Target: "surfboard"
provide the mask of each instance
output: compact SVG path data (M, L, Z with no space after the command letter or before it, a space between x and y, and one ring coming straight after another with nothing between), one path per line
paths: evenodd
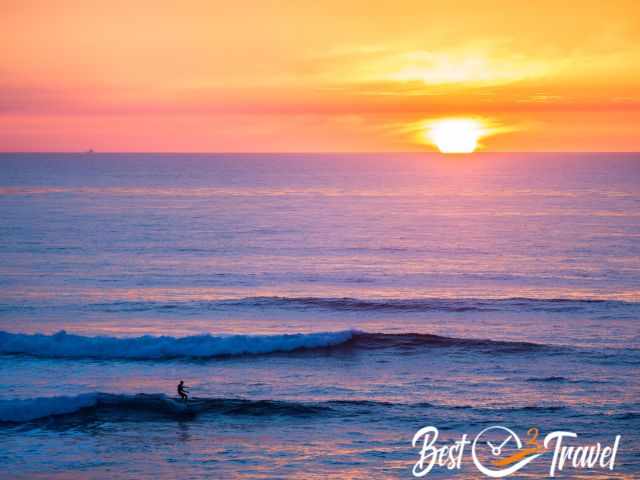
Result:
M182 413L186 413L191 410L190 406L190 402L186 402L181 399L166 398L166 402L167 406L172 410L176 412Z
M177 413L181 413L194 414L198 412L200 406L204 403L200 400L196 399L190 399L186 402L179 398L170 398L166 400L169 407Z

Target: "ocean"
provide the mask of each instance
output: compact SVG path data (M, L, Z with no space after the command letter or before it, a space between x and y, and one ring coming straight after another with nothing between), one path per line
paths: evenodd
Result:
M481 439L501 443L501 425L526 441L533 426L543 436L554 431L576 432L566 445L612 445L620 434L614 467L577 468L569 460L557 478L639 478L640 469L640 154L475 154L469 157L421 154L0 154L0 477L17 479L222 478L412 478L422 444L411 445L415 434L426 425L438 428L438 447L488 431ZM468 444L458 465L433 465L426 478L487 478L475 464ZM554 453L550 449L508 478L548 477ZM192 399L185 404L175 400L178 380L184 380ZM489 451L477 453L481 463L496 468Z

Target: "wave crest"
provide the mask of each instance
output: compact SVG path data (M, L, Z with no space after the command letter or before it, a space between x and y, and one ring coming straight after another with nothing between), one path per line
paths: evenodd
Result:
M524 353L550 347L545 345L525 342L502 341L445 337L436 335L411 333L400 334L371 333L352 330L332 332L265 335L228 335L224 336L202 335L182 337L158 336L145 336L130 338L122 338L102 336L93 337L70 334L63 331L50 335L0 332L0 355L26 355L48 358L79 358L157 360L182 358L197 359L249 355L257 355L325 350L338 351L383 349L414 350L425 348L460 348L493 354L508 353Z
M19 354L53 358L139 359L201 358L286 352L327 347L349 341L353 337L354 331L324 332L320 333L268 335L230 335L226 336L200 335L176 338L169 336L145 336L130 338L121 338L104 336L92 337L71 334L61 331L53 335L33 334L19 334L0 332L0 354Z
M313 401L231 398L193 398L186 402L158 393L121 394L93 392L78 395L22 399L0 400L0 424L18 424L59 418L74 425L96 420L116 421L133 418L141 422L147 419L170 418L191 419L203 414L231 416L285 416L290 417L325 416L352 417L359 415L407 415L412 417L424 414L424 410L429 410L431 415L442 415L458 417L461 410L471 415L482 416L510 413L523 415L542 414L564 411L568 414L576 414L571 408L563 404L547 405L492 406L431 404L427 402L413 403L397 403L385 401L362 399L348 399ZM633 419L638 416L636 412L621 412L614 415L615 419Z
M133 412L142 414L175 417L189 417L208 412L229 415L284 415L293 416L310 415L330 410L330 406L276 400L220 399L207 398L201 399L193 399L186 403L169 397L163 394L138 394L132 395L94 392L72 396L64 396L9 400L0 400L0 423L23 423L51 417L57 417L85 413L120 413Z

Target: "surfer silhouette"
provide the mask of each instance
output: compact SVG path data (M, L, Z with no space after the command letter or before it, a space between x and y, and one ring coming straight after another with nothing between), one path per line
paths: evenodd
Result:
M177 387L177 391L181 399L185 401L185 403L188 399L187 390L185 389L184 382L185 381L181 380Z

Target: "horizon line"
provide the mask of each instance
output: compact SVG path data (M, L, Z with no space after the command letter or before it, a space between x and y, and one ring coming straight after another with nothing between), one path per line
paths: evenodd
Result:
M90 150L14 151L0 151L0 155L15 154L21 155L36 154L64 154L87 155L115 154L166 155L182 154L199 155L338 155L367 155L400 154L411 154L415 155L428 154L457 157L490 154L640 154L640 150L567 150L529 151L525 150L507 151L480 151L468 153L444 153L436 151L413 151L409 150L385 151L152 151L146 151Z

